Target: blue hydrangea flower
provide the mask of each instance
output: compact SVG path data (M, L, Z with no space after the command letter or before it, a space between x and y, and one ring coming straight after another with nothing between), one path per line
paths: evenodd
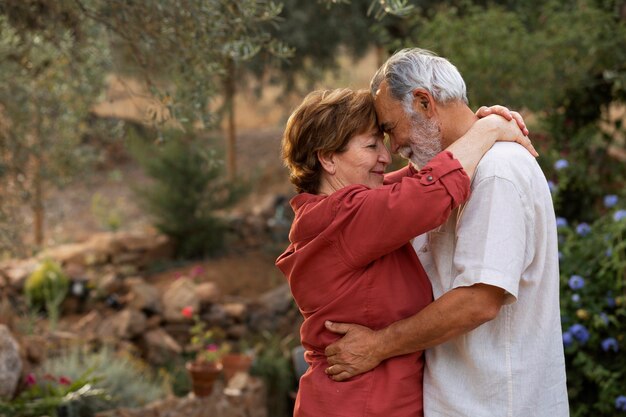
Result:
M572 295L571 298L572 301L577 304L579 303L581 299L579 294L576 293Z
M557 228L566 227L568 226L568 223L566 219L562 217L558 217L557 216L556 221Z
M568 331L567 331L563 333L562 337L564 346L567 347L571 346L573 344L574 340L572 334Z
M618 352L619 348L619 345L616 339L612 337L604 339L601 343L601 346L604 352L609 352L607 351L611 350L614 352Z
M610 258L612 256L612 252L613 253L611 248L608 248L605 253L606 257Z
M604 196L604 205L606 208L610 208L616 205L618 201L618 197L617 195L611 194L612 195L608 195Z
M620 221L624 219L626 219L626 210L622 210L619 210L614 213L613 218L616 221Z
M605 312L601 312L599 316L600 316L600 318L606 326L607 325L609 324L609 320L608 316Z
M607 295L607 300L606 298L607 304L607 305L609 308L613 308L616 306L616 302L614 297L611 296L613 295Z
M587 235L591 232L591 228L588 224L583 222L584 223L580 223L576 228L577 233L581 236L585 236Z
M571 333L574 338L583 344L587 342L590 336L589 332L584 325L580 324L575 324L570 327L568 331Z
M625 395L621 395L617 397L615 401L615 408L621 411L626 411L626 397Z
M557 170L561 170L566 168L569 166L569 162L567 160L563 159L560 159L555 162L554 167Z
M548 185L550 192L551 193L553 194L557 192L558 191L558 187L553 181L549 180L548 180Z
M584 287L585 283L585 282L584 278L578 275L572 275L569 280L568 283L571 289L574 290L578 290Z

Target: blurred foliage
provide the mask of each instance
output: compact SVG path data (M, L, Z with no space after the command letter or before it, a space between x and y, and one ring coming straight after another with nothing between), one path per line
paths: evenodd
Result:
M29 309L37 309L45 308L48 315L51 330L54 330L58 321L61 303L64 301L68 292L70 283L69 279L63 272L60 265L52 260L46 258L39 266L26 280L24 286L24 292Z
M59 356L50 358L42 365L41 374L63 375L71 380L78 379L87 370L91 371L89 375L97 379L93 383L94 388L102 390L107 394L109 401L101 406L110 409L125 407L131 408L144 406L157 400L165 398L170 392L169 381L165 375L155 373L148 365L127 352L115 352L112 348L104 347L97 351L91 351L86 348L76 347L65 351Z
M591 224L578 222L569 226L563 217L559 222L561 285L561 301L563 333L566 354L567 376L572 417L595 416L616 416L621 414L616 408L617 397L626 394L626 356L622 353L626 346L626 234L626 195L619 196L610 194L606 201L608 207L603 209L604 213Z
M269 416L278 417L287 417L292 415L292 411L290 401L290 395L295 394L296 388L296 383L291 356L291 351L296 343L290 335L284 338L264 332L260 336L255 348L256 354L252 367L251 374L262 378L266 384L267 390L267 411Z
M147 174L153 181L150 186L135 189L147 212L153 217L155 226L163 233L171 237L175 242L178 256L186 259L213 254L221 249L224 241L225 225L215 212L232 204L243 194L246 188L236 182L227 182L221 174L223 165L210 143L196 136L178 131L167 131L165 140L157 146L135 135L131 141L130 150Z
M93 0L6 0L0 4L0 191L16 203L0 211L0 243L6 242L0 250L13 253L20 247L10 239L21 234L20 222L11 223L10 218L19 217L20 203L32 205L35 221L35 240L43 242L44 195L51 182L62 185L73 179L78 169L94 161L88 154L91 148L80 141L89 134L88 115L93 104L101 98L105 72L110 71L139 78L150 96L157 101L147 120L154 128L172 120L189 131L202 127L214 126L216 119L209 111L209 102L222 91L222 84L231 65L249 60L261 51L281 59L288 57L293 51L267 31L278 22L281 5L272 1L258 0L227 1L223 0L157 0L148 5L140 2ZM130 95L143 93L130 91Z
M65 373L59 374L46 373L42 374L28 374L26 378L27 388L11 401L0 401L0 417L38 417L42 416L59 417L92 417L96 411L106 408L108 397L105 391L94 387L97 380L91 376L91 372L87 371L72 379L68 378Z
M9 2L0 6L0 163L3 167L0 179L0 190L10 198L30 205L35 212L43 210L44 194L51 184L62 185L89 160L88 150L80 144L81 135L85 128L83 121L89 110L90 105L99 95L102 85L102 72L106 68L107 48L103 47L101 31L96 27L86 28L78 39L79 31L73 28L75 21L68 17L68 26L61 25L53 27L46 23L46 12L42 12L41 18L33 20L23 19L16 9L29 10L29 5L34 7L35 2L27 2L18 6L17 2Z

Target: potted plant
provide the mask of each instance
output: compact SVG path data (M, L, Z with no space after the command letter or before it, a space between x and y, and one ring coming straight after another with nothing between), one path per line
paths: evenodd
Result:
M214 382L219 376L222 370L221 358L228 350L228 346L224 344L220 344L216 343L218 330L212 329L206 329L205 323L201 321L198 315L193 313L193 308L189 307L185 307L182 312L183 316L194 319L194 324L190 330L191 338L191 348L195 353L195 359L187 362L185 366L190 375L192 383L192 391L198 397L203 397L208 396L212 393Z
M229 351L223 356L221 360L223 367L223 372L226 383L239 372L248 373L254 360L254 350L249 345L245 339L242 339L237 342L230 345Z

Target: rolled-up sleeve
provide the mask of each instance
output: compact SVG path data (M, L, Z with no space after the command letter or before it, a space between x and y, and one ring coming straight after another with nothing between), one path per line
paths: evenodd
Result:
M350 187L338 196L337 204L337 217L344 225L338 238L347 260L354 266L361 266L400 247L414 237L430 230L445 222L452 210L468 199L470 191L470 181L461 164L448 152L442 152L421 170L397 183L370 190L360 186Z

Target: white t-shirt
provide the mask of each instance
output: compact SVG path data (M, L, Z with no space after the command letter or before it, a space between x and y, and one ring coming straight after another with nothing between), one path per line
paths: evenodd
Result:
M546 179L534 158L522 147L513 143L496 143L480 162L473 180L470 200L454 212L446 224L414 240L414 247L431 280L435 299L451 289L481 283L500 287L508 293L505 304L495 319L466 334L426 351L426 365L424 379L424 401L425 417L451 416L484 417L563 417L569 415L560 316L558 254L555 215Z

